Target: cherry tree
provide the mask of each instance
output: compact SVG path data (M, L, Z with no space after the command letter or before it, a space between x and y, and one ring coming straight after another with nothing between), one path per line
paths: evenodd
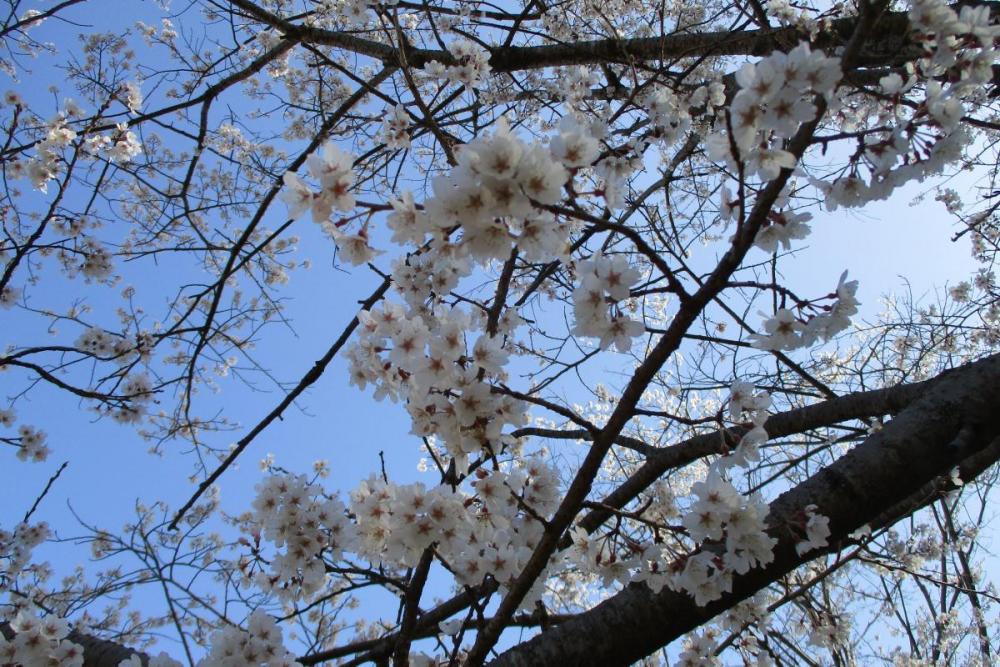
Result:
M743 2L558 2L211 0L136 8L76 0L34 5L8 0L0 62L8 87L0 113L0 285L3 476L87 453L30 416L33 396L55 396L90 421L119 421L121 437L151 451L150 461L183 460L195 482L185 503L142 497L124 528L87 515L61 526L44 518L66 465L53 467L46 487L0 519L0 664L137 667L266 665L993 664L997 648L996 591L985 568L990 500L1000 448L1000 309L994 264L1000 232L996 195L1000 21L995 2ZM855 281L858 238L821 249L842 268L801 282L784 277L833 212L912 198L915 186L935 197L914 209L973 251L968 263L936 297L895 297L859 316L888 287ZM351 455L346 444L316 432L313 469L287 467L270 435L279 419L309 422L310 388L327 384L371 399L355 428L389 413L410 424L404 443L422 469L414 476L369 444L370 475L341 488L328 483L331 463ZM290 314L312 295L297 286L307 272L357 301L357 308L296 319ZM316 326L328 342L309 367L290 368L282 330ZM278 454L265 460L247 504L227 504L236 463L257 461L267 448ZM272 406L247 422L239 397L262 390ZM904 240L874 250L888 266L914 249ZM76 569L46 556L52 545L75 549Z

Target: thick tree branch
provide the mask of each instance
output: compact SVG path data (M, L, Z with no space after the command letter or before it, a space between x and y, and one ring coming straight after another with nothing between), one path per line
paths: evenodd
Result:
M503 73L548 67L634 61L668 60L686 57L731 56L735 55L764 56L778 50L786 50L800 41L810 41L815 48L832 49L846 45L858 24L857 16L833 20L828 30L821 32L812 40L806 32L794 27L771 28L754 30L677 33L657 37L626 39L607 39L535 46L494 48L489 61L492 71ZM357 54L380 60L387 65L397 65L400 61L397 49L338 31L326 30L290 22L247 0L232 0L233 4L254 18L280 31L288 38L314 44L338 47ZM875 30L868 34L858 54L856 65L865 66L898 64L919 56L919 48L908 38L909 26L906 12L892 12L883 16ZM409 66L420 68L433 61L454 65L455 58L445 50L411 49L405 54ZM992 2L960 3L988 7L995 12L999 3Z
M854 393L805 407L774 415L765 422L764 428L772 439L791 435L848 421L897 413L928 389L937 379L882 389ZM738 426L693 437L671 446L652 450L644 463L614 491L601 501L602 505L621 509L666 472L713 454L721 454L734 447L750 426ZM580 525L589 531L593 531L611 515L606 511L593 511L580 521Z
M806 505L817 505L817 512L830 518L829 552L839 551L849 534L866 524L890 522L892 509L908 513L933 500L932 486L960 463L964 474L975 474L994 464L1000 454L1000 420L1000 399L994 389L1000 381L1000 355L995 355L947 373L895 419L850 452L771 503L768 521L770 535L778 539L773 563L734 579L732 592L701 608L688 595L666 589L655 595L645 584L634 584L593 609L508 651L491 664L503 667L544 664L575 665L627 665L660 648L770 584L817 555L800 556L794 548L799 538L793 527Z

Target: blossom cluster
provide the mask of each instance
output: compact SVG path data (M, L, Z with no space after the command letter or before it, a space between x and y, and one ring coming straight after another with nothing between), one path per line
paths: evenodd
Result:
M142 152L142 145L135 134L129 129L127 123L118 123L113 134L93 134L87 137L84 143L84 150L92 156L101 156L113 163L127 162Z
M562 189L571 176L566 168L579 165L560 159L560 143L554 138L547 150L539 144L527 145L511 132L506 120L501 117L492 136L482 136L457 149L457 165L450 173L435 178L432 183L434 196L425 202L425 214L416 216L411 220L417 227L407 233L411 236L430 233L441 239L457 226L463 233L458 245L474 259L483 262L493 259L504 260L509 256L513 243L529 260L549 259L563 252L569 230L537 207L556 204L562 198ZM574 152L573 157L581 160L581 154Z
M123 339L99 327L89 327L82 332L75 342L76 349L99 358L110 358L118 355L123 349Z
M136 21L136 28L143 38L147 45L152 46L155 40L170 44L177 38L177 32L172 21L166 17L161 20L161 28L158 36L156 26L148 25L141 21Z
M197 663L199 667L302 667L282 644L282 630L270 616L258 609L253 612L248 620L246 632L238 627L227 626L215 633L211 638L211 649L208 655Z
M60 114L48 124L46 136L36 147L36 155L25 162L21 161L14 161L10 164L8 173L11 178L28 178L35 189L45 193L48 188L48 182L56 177L60 171L62 151L73 143L77 136L77 132L68 126L65 116Z
M279 197L289 206L289 213L293 218L310 209L314 222L321 223L327 222L333 211L348 211L355 207L355 199L350 190L354 182L353 163L351 156L343 152L332 142L327 142L323 147L321 155L311 154L307 159L307 165L311 176L320 183L320 190L316 193L293 172L286 172L283 177L285 188Z
M26 569L31 561L32 550L51 536L51 530L45 522L30 524L22 522L15 527L13 533L0 529L0 592L6 592L13 586L15 581Z
M756 391L752 383L737 381L731 387L731 392L728 406L731 418L738 421L744 414L749 413L752 426L747 432L743 434L736 448L730 457L722 460L729 465L745 466L759 460L759 447L767 441L769 437L763 426L769 416L767 411L771 404L771 397L766 391Z
M350 366L351 383L363 389L370 383L375 384L375 398L406 399L406 406L412 420L412 433L419 436L439 436L462 470L468 454L484 450L497 452L502 450L502 431L506 425L523 426L527 420L521 400L493 390L488 380L502 375L508 357L502 336L479 335L470 351L466 338L471 322L469 316L457 309L440 312L434 318L408 317L400 305L385 302L382 306L359 313L360 331L358 338L346 351Z
M132 114L137 114L142 106L144 99L139 83L133 81L129 81L122 84L117 93L119 99Z
M351 211L356 206L356 199L350 191L355 178L353 170L353 156L342 152L332 141L324 144L321 155L311 155L306 159L311 176L320 182L320 189L316 193L293 172L285 172L283 179L286 188L279 197L288 205L290 214L294 219L307 209L311 210L312 217L335 242L343 259L353 266L365 264L381 252L372 248L369 243L367 224L355 233L349 234L340 229L344 222L335 222L330 218L334 210L341 212Z
M658 539L649 544L626 540L627 553L623 556L615 551L606 540L589 535L579 527L573 528L573 546L565 559L584 572L600 576L606 582L644 582L656 592L665 586L691 594L698 605L704 605L731 590L733 576L771 562L776 539L768 535L765 520L769 507L760 494L742 495L726 477L727 471L737 466L744 467L759 459L759 448L769 437L763 426L767 419L771 396L748 382L738 381L732 384L726 407L731 420L742 421L749 415L750 424L734 451L711 464L705 478L695 482L689 489L694 499L685 513L678 510L673 490L662 480L653 487L654 493L644 505L644 521L667 525L673 517L680 516L684 534L693 541L693 549L678 551L677 545Z
M872 129L864 133L863 157L869 172L867 180L856 168L835 179L827 180L811 177L810 182L825 195L827 208L857 207L888 198L896 188L939 172L960 157L962 149L974 140L960 122L970 106L985 102L998 53L994 43L1000 35L1000 26L992 23L988 7L961 6L958 11L943 0L912 0L908 16L914 40L923 46L923 57L881 77L878 88L885 101L885 110L873 115ZM848 122L843 129L854 132L857 123ZM926 80L922 88L916 85L918 80Z
M810 317L805 321L801 321L791 309L779 308L772 317L768 318L763 325L765 333L752 335L752 345L760 349L771 350L792 350L813 345L820 339L826 341L850 326L850 318L858 312L859 303L856 298L858 285L857 281L847 281L847 270L840 277L836 290L829 296L835 300L820 313Z
M831 533L829 526L829 518L816 512L818 506L810 504L804 508L805 521L804 525L805 539L796 544L796 550L799 555L803 555L815 549L821 548L827 545L827 539Z
M655 592L666 586L690 594L698 605L704 605L731 590L733 575L747 573L751 568L772 562L775 539L767 534L764 520L767 515L768 506L759 495L743 496L723 476L724 465L715 464L710 468L707 478L694 484L691 489L695 499L682 519L683 528L694 542L694 550L678 555L677 548L661 540L646 543L628 542L628 553L623 556L612 551L608 553L602 540L589 535L579 527L573 528L573 546L564 558L583 572L600 576L608 586L613 580L623 583L644 582Z
M324 0L318 4L319 14L328 16L331 20L325 22L318 19L312 22L316 25L341 21L354 28L362 28L369 23L373 15L371 11L371 4L365 0L345 0L341 2L336 2L332 0Z
M358 523L359 544L356 551L371 561L394 567L414 566L422 551L434 543L438 555L446 562L460 583L471 586L479 585L487 574L505 585L523 567L543 529L535 517L551 515L558 503L558 484L553 469L539 461L530 459L524 465L510 470L478 471L472 484L474 495L468 495L440 486L427 490L423 484L397 485L372 477L351 493L351 511Z
M22 461L40 462L45 461L50 453L50 449L46 445L46 433L30 425L22 424L18 427L18 437L6 437L0 438L0 442L4 442L13 445L17 448L16 457ZM0 428L12 428L16 422L16 414L13 408L0 409ZM0 532L0 538L4 534ZM0 539L1 545L4 539Z
M67 274L71 277L81 273L87 281L94 280L100 282L108 281L112 276L114 268L111 252L106 245L92 237L88 236L78 241L73 251L60 251L59 257Z
M686 591L694 597L697 604L703 605L731 590L733 573L744 574L754 567L770 563L773 559L773 548L777 541L766 533L765 519L768 511L767 505L759 495L743 496L721 474L718 467L713 466L705 480L694 484L692 489L697 499L682 520L691 537L702 545L702 549L685 559L683 566L670 583L673 588Z
M643 324L626 316L618 304L629 297L630 287L640 279L640 273L628 264L627 260L620 256L607 257L599 253L588 260L577 264L577 273L580 281L573 294L575 320L574 335L598 338L601 350L613 346L620 352L630 352L633 339L645 331Z
M337 557L345 545L354 543L353 527L347 519L345 505L335 498L323 498L303 476L274 475L257 485L257 494L252 505L255 512L255 525L264 538L285 551L271 559L270 574L260 577L258 583L281 598L291 599L308 598L321 588L326 580L326 572L319 554L325 551Z
M388 219L394 242L421 245L428 234L436 240L428 258L403 262L398 271L404 285L419 285L419 296L428 296L435 274L441 273L446 283L437 286L446 293L449 277L465 275L464 259L469 256L477 260L506 259L513 243L530 260L549 259L563 252L569 230L548 213L537 207L558 203L570 174L562 164L572 167L583 166L596 157L597 141L580 132L565 132L552 139L549 151L539 144L528 146L511 133L505 119L501 119L493 136L479 138L457 149L458 164L450 173L433 179L434 196L419 209L408 194L393 202L394 213ZM349 211L356 203L349 191L353 181L350 158L329 142L323 149L323 156L309 156L310 174L322 183L321 191L314 192L290 171L284 176L286 189L281 196L293 217L310 208L315 222L321 223L334 238L345 259L355 266L371 260L378 252L370 247L366 227L350 235L327 220L333 210ZM400 143L406 136L405 112L397 106L388 122L386 133ZM448 241L451 231L460 227L463 235L454 246Z
M717 132L707 138L710 159L730 163L734 160L745 160L748 169L765 181L775 179L782 168L793 169L797 158L782 147L782 142L794 136L802 123L815 119L817 114L814 99L818 94L831 99L842 75L840 60L811 50L807 43L802 43L787 53L777 51L756 63L745 63L735 75L740 89L731 103L726 130Z
M325 494L321 488L303 478L277 474L258 486L250 528L282 551L269 560L269 572L260 574L258 583L287 601L313 597L326 582L325 559L336 562L350 552L384 568L399 569L415 566L424 550L432 546L462 584L476 586L489 574L504 585L524 566L544 528L537 518L552 515L559 502L559 484L553 468L536 458L529 458L507 470L477 471L468 493L445 486L427 488L423 483L397 484L372 476L350 493L349 506Z
M700 633L696 632L689 633L685 640L684 647L678 656L675 667L716 667L721 664L714 654L717 645L714 634L711 630Z
M463 85L468 90L473 90L481 84L491 71L489 63L490 53L485 48L473 41L463 38L454 41L448 45L448 50L455 60L456 64L446 65L436 61L431 61L426 64L423 71L427 77L435 79L444 79L452 83Z
M819 30L821 21L816 19L812 8L799 6L787 0L767 0L766 6L767 15L772 17L783 26L795 26L809 32L811 36Z
M953 68L958 76L952 87L953 93L960 94L965 90L974 90L993 80L992 66L996 59L995 41L1000 34L1000 27L991 21L991 8L987 6L975 6L965 5L955 8L943 0L912 0L908 15L910 26L920 33L925 49L925 57L920 65L927 73ZM930 114L937 116L929 107ZM938 117L943 122L945 118Z
M133 340L121 334L117 335L97 327L91 327L84 330L75 342L76 349L98 359L115 361L124 368L137 361L148 361L148 355L154 343L152 335L147 332L140 332ZM125 376L122 371L114 408L109 412L118 423L133 424L140 421L154 397L155 392L149 375L144 372L134 372Z
M0 290L0 309L11 309L20 299L23 293L22 288L6 285Z
M16 455L18 459L24 461L41 462L46 460L51 450L45 445L46 437L45 432L28 425L21 425L18 430L19 440L20 446Z
M45 443L47 436L45 432L31 425L21 424L18 428L18 434L16 438L5 437L1 440L17 446L16 456L20 461L42 462L46 460L51 451ZM16 421L16 414L12 407L0 410L0 428L12 428ZM4 542L0 538L0 543Z
M754 245L764 251L770 253L776 252L780 244L785 250L790 250L792 241L807 238L811 228L805 223L811 219L811 214L807 212L795 212L787 210L773 212L769 217L767 224L760 229L754 239Z
M691 126L691 117L688 109L689 101L682 98L667 87L659 86L652 93L648 94L645 100L645 107L653 124L657 129L656 138L665 145L672 144L685 134ZM721 84L716 84L712 92L717 93L711 97L718 102L718 94L723 94ZM704 90L705 102L709 101L710 90L706 86Z
M410 139L409 135L410 121L404 106L398 104L392 107L392 111L387 114L383 120L381 137L388 147L399 149L410 148Z
M69 624L66 620L51 614L41 618L22 610L17 615L9 625L15 634L9 641L0 633L0 664L25 665L47 665L54 664L63 667L82 667L84 659L82 647L67 638L70 632Z
M74 119L84 115L84 110L72 100L66 100L63 109L43 125L44 137L35 145L35 155L26 159L11 159L4 162L4 174L11 179L27 178L35 189L43 193L47 192L49 182L57 177L63 166L63 151L74 144L80 135L71 125ZM126 123L117 123L112 133L89 132L79 145L84 155L117 163L127 162L143 151L141 143ZM136 83L128 83L123 88L123 96L129 105L141 105L142 98ZM25 108L25 103L16 92L8 91L4 96L5 103L18 110Z

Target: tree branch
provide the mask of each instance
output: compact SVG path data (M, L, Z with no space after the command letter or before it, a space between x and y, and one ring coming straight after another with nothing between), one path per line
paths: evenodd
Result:
M768 519L769 533L778 540L772 564L734 578L732 592L701 608L686 594L665 589L656 595L645 585L636 583L594 608L502 654L492 665L503 667L544 664L575 665L590 664L627 665L665 645L821 554L815 551L801 557L794 548L800 537L791 528L806 505L817 505L817 512L830 518L829 552L839 551L850 533L867 524L888 522L894 519L885 512L902 508L905 515L936 497L928 494L928 488L957 465L966 464L965 474L981 472L1000 458L1000 399L994 390L1000 380L1000 355L994 355L943 375L927 392L866 441L771 503Z

